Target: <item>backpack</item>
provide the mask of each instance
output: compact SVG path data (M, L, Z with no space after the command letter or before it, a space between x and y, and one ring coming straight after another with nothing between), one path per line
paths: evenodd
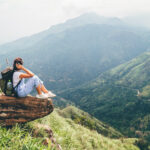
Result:
M19 81L19 82L14 88L13 85L13 75L14 71L12 67L7 67L6 69L1 72L2 78L0 80L0 87L2 92L7 96L11 96L18 97L17 93L14 89L19 85L21 81Z

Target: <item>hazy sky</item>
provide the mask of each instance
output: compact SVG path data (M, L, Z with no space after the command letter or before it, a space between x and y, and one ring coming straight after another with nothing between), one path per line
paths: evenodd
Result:
M58 23L63 22L67 19L75 17L87 12L95 12L101 15L106 16L111 16L122 17L139 14L150 14L150 0L0 0L0 43L2 43L17 39L18 38L36 33L46 29L53 25Z

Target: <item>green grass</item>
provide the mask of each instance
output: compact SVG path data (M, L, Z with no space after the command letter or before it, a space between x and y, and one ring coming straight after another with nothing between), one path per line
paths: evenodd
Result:
M136 149L138 150L138 148L132 144L135 142L135 139L123 139L122 137L122 140L117 139L113 139L106 137L105 137L93 130L89 130L89 129L79 124L77 124L72 120L68 118L65 118L59 115L58 110L56 110L50 115L42 119L37 120L36 122L39 123L49 125L53 131L58 143L62 146L63 149L68 150L84 150L82 149L90 150L94 149L94 150L98 149L97 150L101 149L102 150L123 150L127 149L132 150Z
M115 130L111 127L98 120L92 116L91 116L87 113L81 110L76 107L72 106L69 106L61 110L58 109L57 111L59 114L60 115L65 118L69 118L73 120L76 124L79 124L86 127L91 130L95 130L99 133L105 136L113 138L119 138L124 136L119 132Z
M41 128L40 132L41 132L39 137L34 137L34 134L37 129L37 125L40 124L48 125L53 131L55 137L58 144L59 143L60 144L63 150L117 150L139 150L139 148L134 145L134 143L136 139L129 139L123 138L117 139L113 139L106 137L105 137L94 130L91 130L79 124L75 123L72 119L64 117L60 114L60 112L62 110L56 109L53 113L43 118L27 123L26 124L21 126L17 125L12 128L8 129L4 127L0 127L0 146L1 150L47 150L51 149L53 150L56 148L52 148L50 143L49 147L45 146L42 144L43 140L44 139L48 136Z
M47 148L45 146L40 143L42 143L42 139L40 138L33 138L30 132L24 128L22 128L18 125L15 126L11 129L3 128L5 127L0 127L0 149L3 150L43 150Z

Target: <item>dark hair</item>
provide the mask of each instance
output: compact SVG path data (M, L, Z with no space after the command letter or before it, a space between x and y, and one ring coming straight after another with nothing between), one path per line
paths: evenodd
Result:
M16 67L16 63L17 65L18 63L22 65L23 65L23 61L22 58L18 57L14 59L13 66L13 70L15 71L16 70L20 70Z

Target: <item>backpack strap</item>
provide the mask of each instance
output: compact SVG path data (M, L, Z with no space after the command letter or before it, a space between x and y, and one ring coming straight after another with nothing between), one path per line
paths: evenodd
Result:
M20 83L21 83L22 79L21 79L14 88L15 90L16 86L17 88Z

